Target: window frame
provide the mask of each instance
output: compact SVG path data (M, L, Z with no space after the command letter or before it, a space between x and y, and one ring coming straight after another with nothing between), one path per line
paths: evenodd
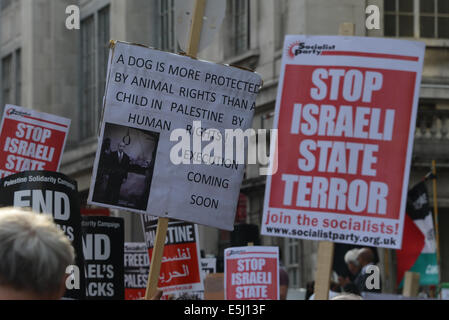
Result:
M79 135L80 141L86 141L91 139L97 135L100 125L101 115L103 108L103 97L105 93L108 60L109 54L109 40L103 41L107 38L110 38L111 28L111 5L107 3L102 6L95 9L88 14L84 15L81 20L80 53L80 72L79 79L80 83L79 96L80 94ZM100 27L101 19L103 12L105 19L105 24ZM104 44L100 44L102 40Z
M279 0L274 3L276 15L275 16L275 34L274 32L275 40L275 52L283 49L285 35L287 34L288 25L288 21L289 1L287 0Z
M438 18L449 18L449 13L438 13L438 0L413 0L413 13L408 13L399 11L399 0L384 0L384 9L383 16L384 22L383 35L384 37L401 38L417 38L425 40L426 44L433 46L448 46L449 38L443 38L439 37L438 32ZM399 19L400 14L401 15L413 16L413 36L400 36ZM434 18L434 37L421 37L421 16ZM395 19L395 35L385 35L385 23L386 15L394 15ZM421 13L421 1L434 1L434 13ZM385 1L395 1L395 11L387 11L385 8Z
M14 96L15 104L19 106L21 106L22 102L22 61L22 53L21 48L19 48L14 51L14 83Z
M14 0L0 0L0 11L6 10L7 9L13 4Z
M171 52L176 52L178 49L175 21L175 0L158 0L157 8L158 16L158 45L159 49L164 51ZM168 39L162 36L166 33L168 34ZM168 27L168 30L164 30L166 26ZM164 21L168 21L167 22L165 27ZM166 41L163 40L167 39Z
M301 282L301 271L300 254L301 240L296 238L284 238L284 266L287 271L289 278L289 288L297 289L301 287L302 283ZM296 260L294 262L294 256L296 256ZM294 255L292 256L293 251Z
M21 105L22 101L22 63L22 59L21 48L20 47L10 51L9 51L1 57L0 62L0 77L1 81L0 104L0 108L2 111L6 104ZM6 72L4 66L4 60L10 59L8 69ZM5 99L5 84L9 85L8 86L8 100ZM8 78L5 82L4 78L7 73Z
M9 53L2 57L1 62L1 72L2 70L1 77L1 96L2 98L1 105L2 110L6 104L12 103L13 93L13 53Z
M228 27L227 29L232 31L228 36L228 47L224 54L226 59L237 57L243 55L251 49L251 0L228 0L228 22L227 20ZM244 17L243 21L244 28L237 27L240 26L238 17L242 16ZM245 43L244 47L239 48L239 40L243 37L244 41L241 43ZM239 13L239 9L243 8L246 7L244 13ZM245 5L241 6L242 2ZM237 35L237 30L239 31Z

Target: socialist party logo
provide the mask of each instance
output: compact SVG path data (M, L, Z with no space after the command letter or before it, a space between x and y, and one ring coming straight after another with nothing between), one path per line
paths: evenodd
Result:
M32 115L26 112L19 111L13 108L9 108L11 109L7 110L6 114L9 116L17 115L20 116L28 116Z
M304 42L298 41L294 41L288 48L288 56L293 59L294 58L299 55L321 55L323 51L326 51L335 50L336 45L322 44L307 44Z

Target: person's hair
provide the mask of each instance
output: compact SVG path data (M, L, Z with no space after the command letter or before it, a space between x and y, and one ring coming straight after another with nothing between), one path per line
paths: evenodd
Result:
M361 249L360 249L358 257L366 263L374 263L374 259L375 260L373 251L369 248L363 248Z
M27 291L41 295L58 293L61 289L67 266L74 264L75 253L70 241L53 221L51 216L46 214L39 214L22 209L4 208L0 210L0 285L10 287L16 290Z
M359 263L357 259L359 254L359 249L353 249L348 251L347 251L344 257L344 260L346 264L352 263L353 264L356 266L359 266Z
M341 288L338 282L336 282L331 280L330 285L330 290L334 292L341 292Z

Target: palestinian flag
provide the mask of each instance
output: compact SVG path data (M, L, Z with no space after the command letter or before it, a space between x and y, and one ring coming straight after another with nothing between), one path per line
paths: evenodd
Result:
M416 272L420 274L420 285L437 285L439 282L439 273L437 261L435 236L433 220L433 216L429 206L428 194L425 180L416 185L408 192L406 212L403 235L402 250L396 250L397 264L397 285L402 286L403 279L406 271Z

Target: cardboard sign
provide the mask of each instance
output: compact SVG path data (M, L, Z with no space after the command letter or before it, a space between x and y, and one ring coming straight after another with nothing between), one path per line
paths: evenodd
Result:
M232 247L225 250L225 300L279 300L279 262L278 247L271 247L249 246L247 247Z
M58 171L71 121L69 119L12 105L6 105L3 116L0 132L0 178L19 172L26 171Z
M275 126L278 130L279 143L277 147L278 163L271 163L274 174L267 179L262 230L263 235L330 241L389 248L401 248L401 243L407 191L424 52L424 43L389 39L355 37L301 36L287 36L286 40L276 108Z
M23 172L8 176L0 181L0 207L6 207L10 206L22 208L31 208L34 212L39 213L51 214L55 222L64 232L74 247L76 256L76 265L79 271L79 279L75 279L74 284L79 283L79 289L74 288L66 291L65 298L81 299L85 298L84 262L82 250L81 227L81 222L79 198L77 187L77 182L59 173L53 172L37 171L39 172Z
M99 216L82 216L83 249L85 264L86 286L86 298L89 300L123 300L125 291L124 286L124 222L122 218Z
M144 299L147 285L149 268L149 259L148 250L145 243L135 243L127 242L125 244L124 267L125 298L125 300L135 300Z
M202 280L200 268L200 263L199 240L197 226L191 223L178 221L170 221L167 232L166 241L164 248L158 286L164 291L163 300L170 296L178 297L185 295L197 295L197 291L204 291L204 286ZM144 230L145 238L151 263L154 242L157 226L157 218L146 215L142 215L142 223Z
M207 275L216 273L216 258L202 258L200 259L201 267L201 274L203 281L204 288L206 285L206 280ZM199 298L199 300L204 300L205 296L205 291L200 291L196 293L195 292L195 296Z
M225 299L224 294L224 273L210 273L212 274L208 274L204 280L204 288L205 286L204 295L204 300L223 300Z
M251 127L255 106L255 100L263 81L258 74L241 69L207 62L140 46L118 42L111 48L110 61L106 90L104 115L88 201L91 204L191 222L228 230L232 230L244 168L235 155L238 141L226 155L225 130L244 130ZM210 145L218 146L212 150Z

